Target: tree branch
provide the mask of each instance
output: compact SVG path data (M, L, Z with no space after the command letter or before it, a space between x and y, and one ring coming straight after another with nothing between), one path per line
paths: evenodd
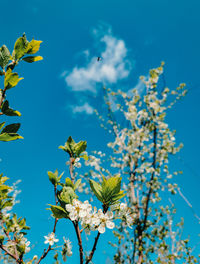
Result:
M94 253L96 249L96 246L100 236L100 233L98 232L97 236L96 236L94 244L89 256L86 262L86 264L87 264L92 260Z
M78 221L74 221L76 222L72 222L74 226L76 233L78 241L79 249L80 260L80 264L83 264L83 253L82 240L80 230L79 228Z

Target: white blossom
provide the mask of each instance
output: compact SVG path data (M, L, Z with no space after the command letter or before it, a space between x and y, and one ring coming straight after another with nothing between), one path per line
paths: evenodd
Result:
M53 243L57 243L59 240L55 238L55 233L51 232L53 233L50 233L48 236L44 236L45 240L46 241L43 243L48 244L51 246L55 244Z
M99 224L98 229L99 233L104 233L105 231L105 227L110 228L108 229L113 229L115 226L114 222L110 221L113 219L113 213L111 212L110 211L104 214L100 208L98 211L98 217L100 221L100 226Z

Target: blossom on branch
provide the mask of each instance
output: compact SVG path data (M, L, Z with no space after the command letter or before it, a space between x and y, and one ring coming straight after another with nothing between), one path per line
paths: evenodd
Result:
M45 240L46 241L43 243L48 244L51 246L55 244L53 243L57 243L59 240L55 238L55 233L51 232L53 233L50 233L48 236L44 236Z

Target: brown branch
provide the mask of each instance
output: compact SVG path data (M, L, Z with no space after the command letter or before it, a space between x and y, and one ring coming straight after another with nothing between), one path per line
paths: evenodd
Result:
M95 250L96 250L96 246L100 236L100 233L98 232L97 236L96 236L94 244L90 254L85 264L87 264L92 260Z
M44 259L52 248L50 244L49 246L46 251L45 249L42 255L38 261L37 264L39 264L41 261L42 260ZM54 235L55 234L56 228L56 227L58 220L56 217L55 220L53 230Z
M152 173L151 178L149 184L150 184L149 191L147 195L147 199L146 206L144 210L144 214L145 218L144 219L144 223L143 230L145 230L148 216L148 210L150 199L153 189L153 182L155 174L156 164L156 156L157 140L157 130L155 126L153 134L154 147L153 156L153 161L152 165L154 170Z
M76 233L78 241L79 249L80 260L80 264L83 264L83 251L82 240L80 231L78 223L78 221L73 221L75 222L72 222L74 226Z
M84 264L88 264L92 259L96 249L96 246L100 236L100 235L99 231L95 239L92 249L88 258L87 259L86 263ZM103 205L103 212L104 214L108 211L109 207Z
M148 190L146 205L144 209L144 214L143 227L140 226L138 229L138 234L139 248L139 252L138 257L139 255L138 264L144 263L143 262L143 233L146 228L148 216L148 210L151 196L153 189L153 182L155 174L156 164L156 157L157 139L157 130L155 126L153 133L153 141L154 145L153 158L152 167L153 165L154 170L152 173L149 183L150 184L149 191Z
M46 251L45 249L42 255L38 261L37 264L38 264L40 263L42 259L44 259L52 248L51 249L51 245L49 245L49 246ZM56 205L57 205L58 202L57 197L57 193L56 195L57 189L56 184L54 187L54 193ZM56 217L55 220L53 230L54 235L56 231L56 227L58 220Z
M70 157L70 169L69 167L70 172L70 176L73 184L74 184L74 180L75 180L73 172L74 172L74 170L73 166L75 159L72 157Z
M4 88L2 92L2 96L0 102L0 107L1 107L3 102L5 98L6 88ZM3 114L3 113L2 112L2 114Z

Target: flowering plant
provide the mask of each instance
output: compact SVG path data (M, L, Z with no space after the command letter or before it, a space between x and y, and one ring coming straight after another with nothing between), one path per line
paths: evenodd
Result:
M18 192L14 183L12 187L7 184L8 178L0 174L0 221L1 227L0 240L1 260L5 263L11 262L25 264L38 264L45 259L49 252L54 252L54 259L56 264L61 263L59 252L61 252L63 262L73 255L72 242L67 238L63 237L63 242L61 246L56 245L60 241L56 234L57 226L61 219L70 222L74 229L77 238L80 264L87 264L92 262L100 238L108 229L112 229L115 239L109 242L117 250L113 258L113 263L135 263L139 264L146 263L197 263L198 259L192 254L188 239L184 239L179 235L182 231L183 220L175 228L173 217L176 212L173 204L166 201L166 193L175 194L181 190L172 178L179 172L169 170L169 156L174 155L182 148L182 144L176 146L175 131L171 131L166 121L167 110L172 108L175 102L186 95L185 84L181 84L176 90L171 91L165 87L159 91L159 84L163 71L164 63L160 67L150 70L148 77L140 77L144 87L144 94L139 94L137 90L126 92L120 91L114 92L104 87L106 104L108 108L108 115L107 124L101 124L113 137L108 146L113 152L108 158L105 153L94 151L93 155L89 155L86 151L87 145L86 141L75 142L71 136L67 140L64 146L58 147L67 153L68 159L66 163L69 167L69 177L63 177L63 173L48 171L48 177L54 192L55 204L49 204L49 209L54 219L53 231L44 237L44 244L48 245L39 258L36 254L30 259L26 261L26 255L30 250L30 243L26 237L28 228L25 218L19 217L13 212L13 206L17 203L16 196ZM42 56L34 56L39 50L41 41L33 40L29 42L25 34L16 41L12 55L4 44L0 49L0 74L4 79L4 88L0 90L0 115L13 116L21 116L20 112L11 108L6 96L8 90L15 87L21 79L17 73L13 71L16 65L22 61L30 63L41 60ZM20 123L5 125L3 121L0 125L0 141L10 141L23 138L18 134ZM94 233L95 239L89 253L85 251L83 240L83 232L90 239ZM86 171L83 175L77 172L84 162ZM106 120L97 113L101 120ZM106 158L106 164L102 163ZM61 247L61 251L57 249Z

